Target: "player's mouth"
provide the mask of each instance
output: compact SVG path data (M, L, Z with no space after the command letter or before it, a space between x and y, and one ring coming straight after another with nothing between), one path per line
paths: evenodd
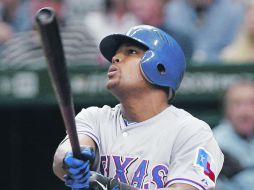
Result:
M111 65L108 70L108 75L107 73L108 77L109 78L110 78L114 76L118 69L115 65Z

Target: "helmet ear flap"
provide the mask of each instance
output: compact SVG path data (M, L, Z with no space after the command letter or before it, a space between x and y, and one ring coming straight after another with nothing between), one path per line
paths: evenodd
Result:
M164 76L166 73L166 68L165 64L160 61L159 60L158 56L153 50L150 50L146 51L142 59L141 60L141 67L144 77L151 83L156 85L160 85L161 83L160 81L164 80Z
M142 59L141 58L140 67L142 71L142 73L146 79L146 80L152 84L155 84L155 82L151 76L154 74L154 68L152 63L151 65L151 62L154 58L156 55L153 50L147 50L144 55Z

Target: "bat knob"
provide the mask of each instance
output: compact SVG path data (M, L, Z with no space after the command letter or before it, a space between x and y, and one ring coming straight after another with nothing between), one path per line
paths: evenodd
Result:
M39 9L36 14L36 19L37 23L42 24L40 25L44 25L52 22L52 21L55 17L55 13L53 9L54 8L49 7L45 7L40 9Z

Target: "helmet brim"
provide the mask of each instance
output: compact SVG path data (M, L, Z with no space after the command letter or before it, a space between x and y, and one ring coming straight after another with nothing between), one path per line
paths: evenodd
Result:
M100 51L105 58L110 62L112 61L112 59L116 52L119 47L124 43L131 43L142 46L148 48L146 45L135 39L131 37L127 36L123 34L114 34L104 37L100 43L99 47Z

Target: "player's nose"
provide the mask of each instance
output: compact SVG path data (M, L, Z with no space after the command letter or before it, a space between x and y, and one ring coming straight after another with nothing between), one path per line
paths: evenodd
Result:
M121 62L123 58L122 57L120 54L121 53L116 53L112 58L112 62L113 64L118 63L120 63Z

